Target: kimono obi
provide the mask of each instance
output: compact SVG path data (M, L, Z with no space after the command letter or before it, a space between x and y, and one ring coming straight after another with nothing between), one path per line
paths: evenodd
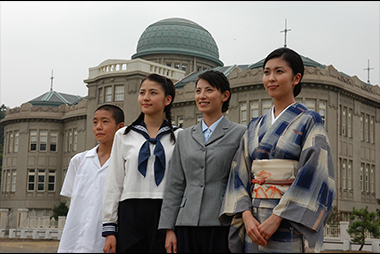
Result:
M264 159L262 160L253 160L251 167L252 179L251 181L254 186L252 193L252 198L261 199L281 199L281 198L292 183L296 177L298 165L298 161L294 160L278 159Z

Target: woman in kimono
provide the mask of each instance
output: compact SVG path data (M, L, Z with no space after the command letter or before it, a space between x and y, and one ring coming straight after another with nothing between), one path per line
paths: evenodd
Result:
M300 83L304 73L304 66L301 57L294 51L286 47L277 49L268 55L263 64L264 73L263 78L264 87L273 100L274 105L269 112L264 115L251 120L243 137L232 162L230 175L219 218L223 224L230 224L229 245L231 252L287 252L291 253L305 252L307 246L318 253L323 244L324 226L332 212L332 203L335 196L335 190L334 169L328 137L321 117L317 112L309 110L302 104L294 101L301 89Z

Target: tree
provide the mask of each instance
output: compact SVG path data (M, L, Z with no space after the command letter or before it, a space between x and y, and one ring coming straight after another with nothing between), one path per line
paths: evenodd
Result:
M380 208L378 208L376 209L377 215L377 221L380 225ZM377 199L377 203L380 207L380 199Z
M354 222L348 227L350 228L346 231L350 234L354 234L354 239L353 237L352 242L357 243L361 245L358 251L362 250L365 243L366 234L371 232L374 238L380 237L380 224L378 220L376 220L376 212L368 212L368 205L366 208L358 209L353 208L352 214L348 217Z
M333 210L331 215L328 221L327 220L327 224L332 226L337 225L339 225L339 222L342 221L342 217L341 214L339 214L337 210L337 206L333 206Z
M66 216L68 212L68 208L69 209L66 204L66 202L60 202L60 203L57 207L55 204L53 210L52 208L53 214L52 218L55 218L56 222L58 220L58 216Z

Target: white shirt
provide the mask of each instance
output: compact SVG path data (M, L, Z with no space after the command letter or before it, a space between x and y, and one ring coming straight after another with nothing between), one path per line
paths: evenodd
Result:
M220 122L224 116L224 115L220 118L210 126L208 127L205 123L203 119L202 120L202 130L205 142L206 144L208 140L212 133Z
M147 140L144 136L136 131L132 130L125 136L124 132L127 127L123 127L116 132L111 152L109 168L107 174L105 185L105 190L103 205L103 223L117 223L118 217L117 215L119 202L128 199L162 199L167 177L167 169L172 156L174 145L170 140L170 134L166 134L159 139L165 151L166 169L164 177L157 187L154 175L154 165L155 159L154 152L155 144L149 143L150 151L151 155L148 160L146 174L145 178L138 170L138 157L141 146ZM174 132L177 138L180 128Z
M77 154L71 159L65 179L60 194L67 197L71 198L70 206L60 242L58 252L103 252L105 240L101 235L102 229L102 207L104 188L104 184L109 161L108 159L101 167L97 151L98 145L92 149Z

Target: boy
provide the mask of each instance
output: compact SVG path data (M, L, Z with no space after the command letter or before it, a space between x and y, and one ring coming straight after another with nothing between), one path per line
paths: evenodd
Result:
M124 113L119 107L107 104L98 107L94 114L93 123L93 132L99 144L90 150L85 151L77 154L71 159L60 195L71 198L70 206L60 242L58 252L103 252L105 240L102 236L102 207L104 186L114 135L118 129L124 127Z

